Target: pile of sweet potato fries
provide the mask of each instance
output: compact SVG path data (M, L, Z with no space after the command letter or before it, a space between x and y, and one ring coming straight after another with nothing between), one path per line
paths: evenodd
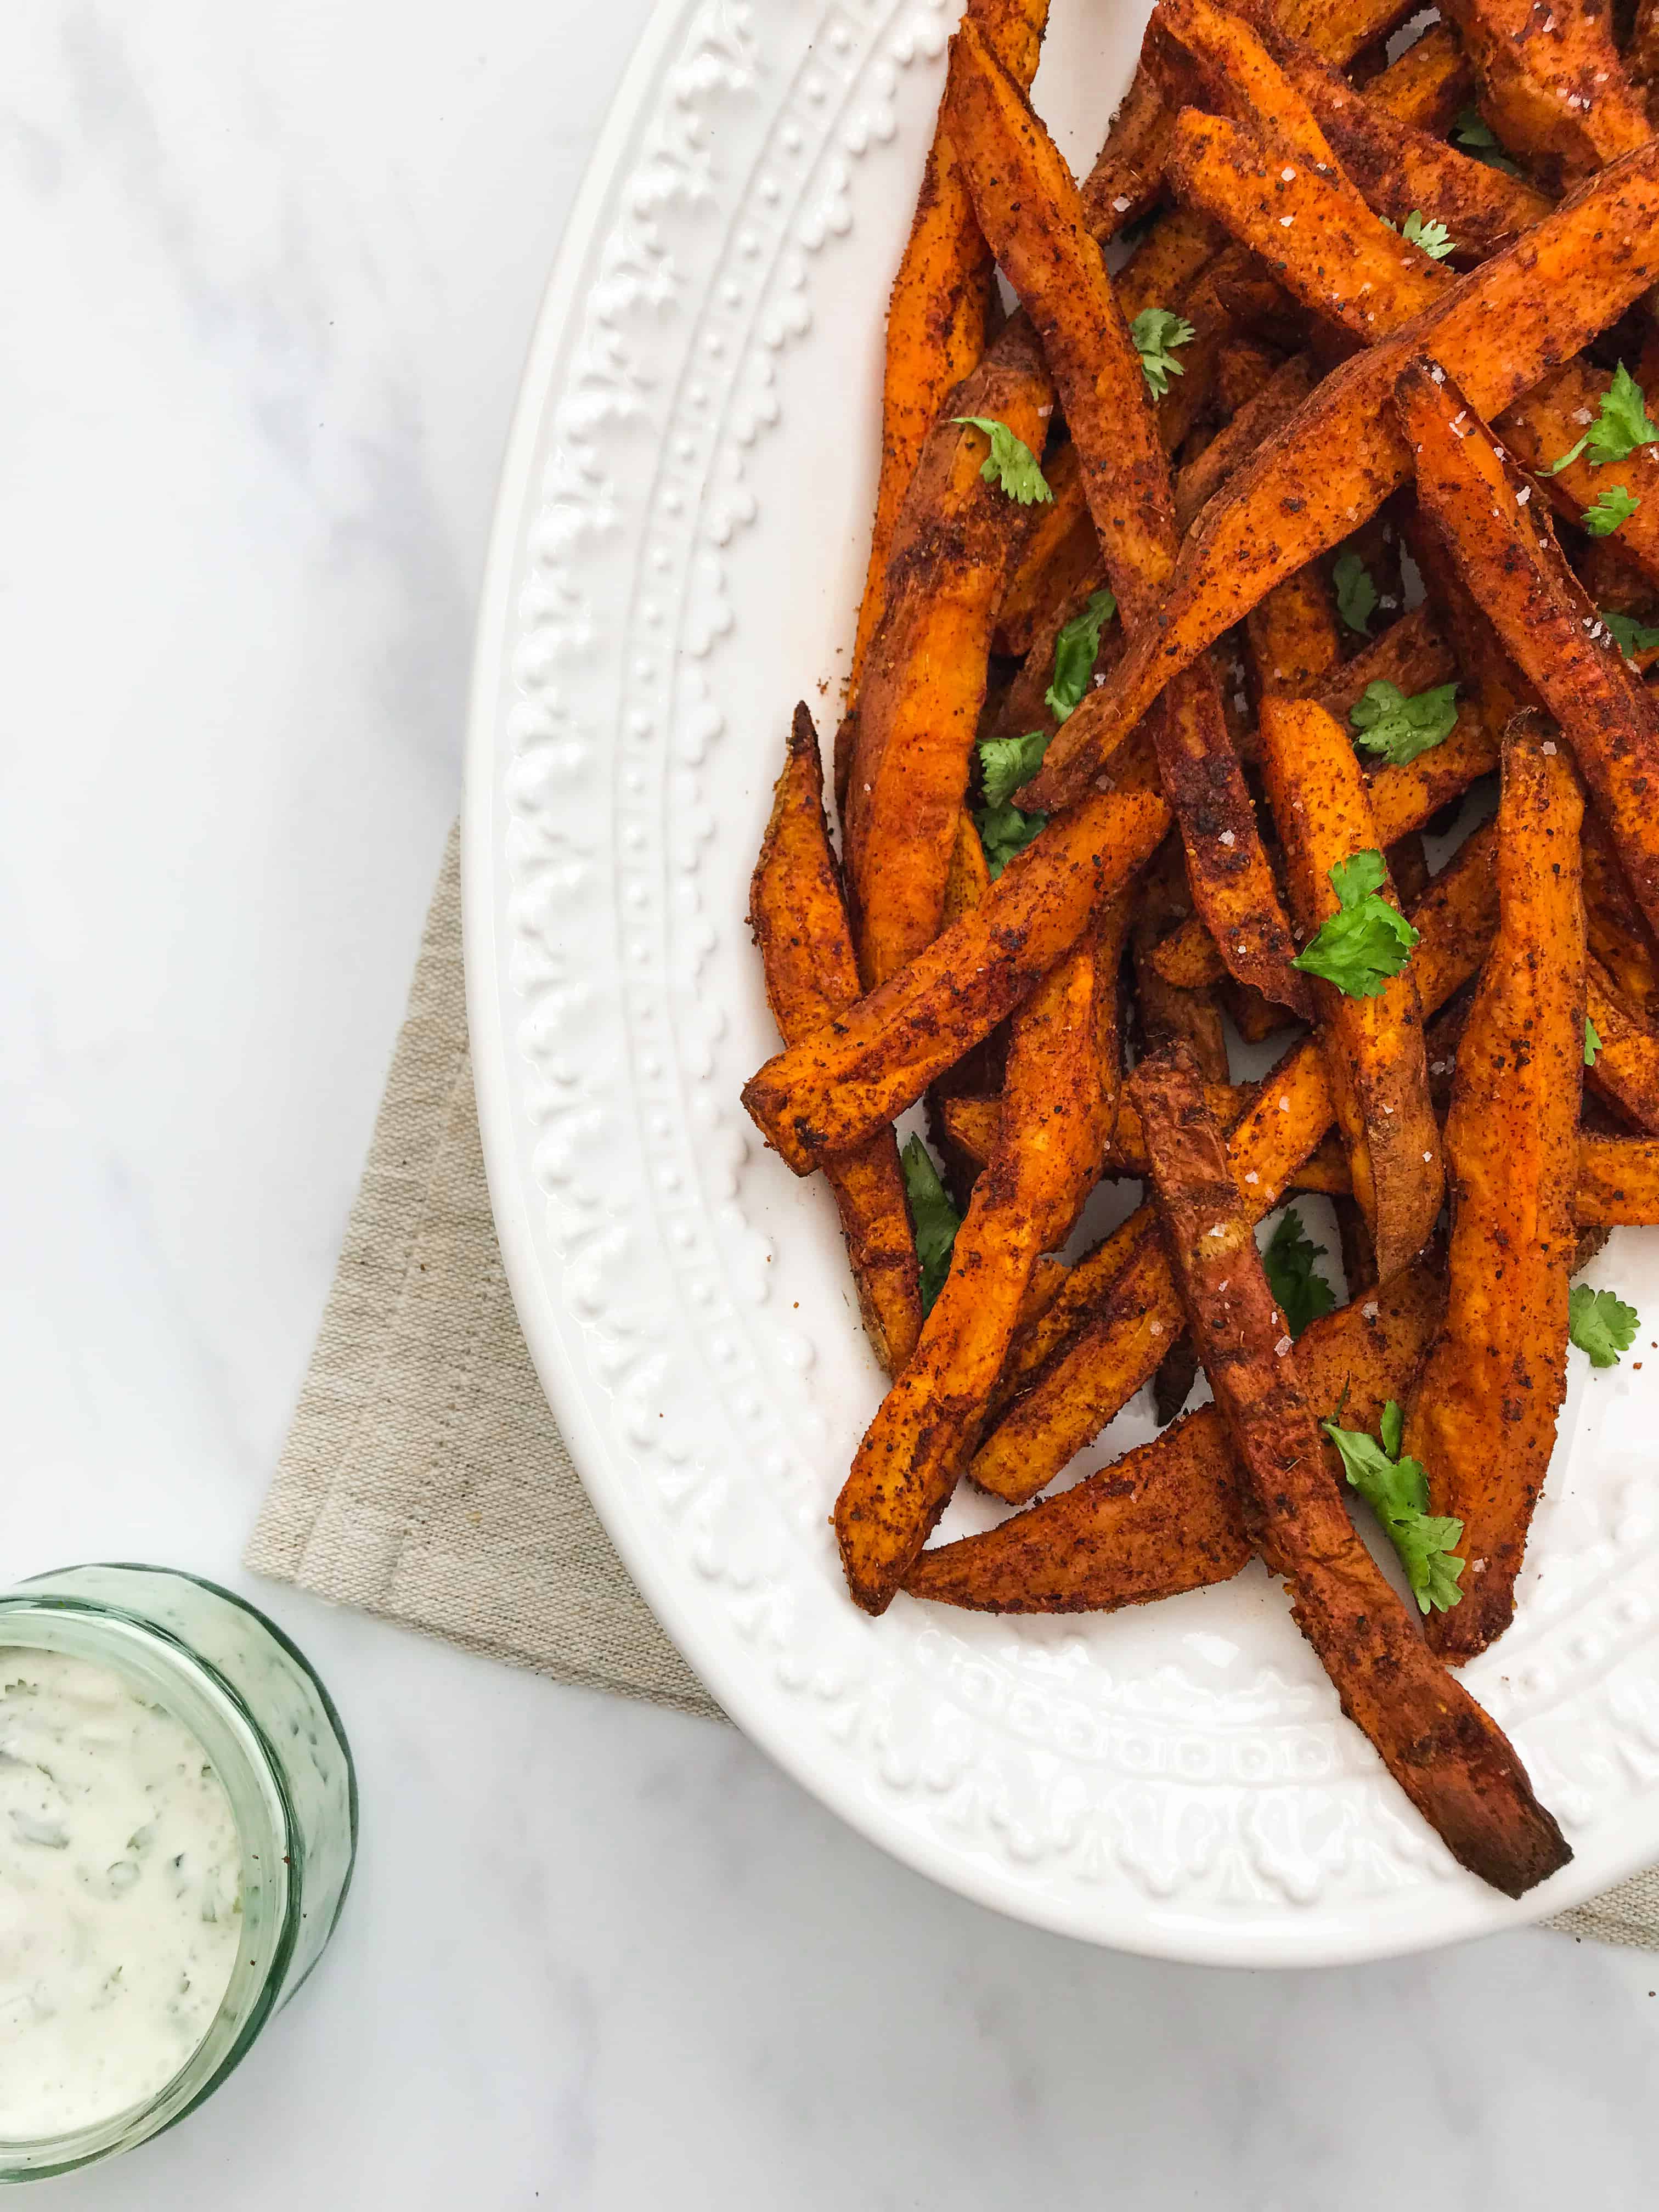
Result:
M840 856L825 823L817 732L799 708L753 884L751 915L784 1047L745 1087L747 1109L791 1169L830 1181L871 1343L890 1379L833 1516L852 1597L876 1614L898 1593L990 1611L1105 1611L1226 1580L1256 1554L1279 1577L1347 1713L1462 1863L1518 1896L1571 1856L1509 1741L1450 1672L1506 1628L1573 1352L1613 1364L1638 1324L1614 1292L1572 1282L1614 1224L1659 1224L1659 720L1644 673L1659 650L1659 5L1642 0L1628 28L1588 0L1455 0L1412 41L1396 0L1158 0L1133 85L1080 188L1030 103L1048 0L968 0L889 319L879 498L836 770ZM1164 1426L1156 1439L1042 1501L1075 1455L1147 1384ZM1140 1178L1146 1199L1103 1243L1063 1263L1082 1206L1102 1177ZM1017 1510L988 1532L923 1548L963 1478ZM1288 1195L1307 1190L1335 1207L1349 1301L1340 1305ZM1282 1055L1256 1083L1231 1080L1228 1035L1257 1044L1283 1031ZM1394 1548L1408 1598L1376 1564L1349 1510L1362 1502ZM935 1152L894 1126L920 1103ZM1181 1413L1201 1365L1214 1402Z

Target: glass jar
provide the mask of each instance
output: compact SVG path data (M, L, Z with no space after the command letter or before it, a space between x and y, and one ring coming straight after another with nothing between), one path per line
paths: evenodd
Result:
M316 1963L334 1929L352 1874L357 1826L356 1783L345 1734L330 1697L301 1653L264 1614L230 1591L179 1571L141 1565L77 1566L40 1576L0 1595L0 1647L33 1646L105 1667L169 1713L200 1742L224 1787L241 1844L242 1937L227 1989L206 2036L162 2089L137 2105L69 2133L25 2142L0 2139L0 2182L61 2172L132 2147L185 2116L224 2080Z

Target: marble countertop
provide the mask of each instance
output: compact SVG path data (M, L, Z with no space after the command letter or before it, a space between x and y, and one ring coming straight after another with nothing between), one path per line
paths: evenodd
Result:
M235 1565L297 1391L368 1134L458 782L470 632L499 454L532 318L574 186L648 0L295 0L274 11L239 0L22 0L0 20L0 163L9 289L0 351L0 642L7 703L0 894L0 1197L11 1268L0 1282L0 1377L9 1418L6 1577L85 1557L150 1556L252 1587ZM136 2212L559 2206L575 2212L1097 2203L1128 2207L1366 2212L1418 2194L1514 2207L1649 2202L1659 2083L1659 1959L1534 1933L1381 1967L1280 1976L1181 1969L1100 1953L1014 1925L933 1888L842 1828L731 1731L552 1686L264 1586L258 1597L314 1656L343 1706L361 1762L365 1824L358 1886L326 1964L221 2094L183 2127L110 2168L45 2185L49 2203Z

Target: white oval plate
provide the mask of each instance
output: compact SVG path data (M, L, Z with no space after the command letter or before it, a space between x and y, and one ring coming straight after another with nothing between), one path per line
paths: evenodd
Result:
M797 696L832 726L872 506L884 310L931 131L956 0L663 0L606 127L541 314L507 459L481 622L471 732L465 857L469 1004L485 1152L503 1252L532 1355L598 1510L652 1607L724 1707L807 1788L896 1856L975 1899L1037 1923L1109 1944L1198 1961L1302 1965L1398 1953L1526 1922L1591 1895L1659 1855L1659 1534L1652 1443L1658 1365L1593 1376L1576 1352L1554 1472L1535 1525L1516 1625L1468 1679L1516 1740L1577 1852L1572 1867L1518 1906L1457 1869L1347 1723L1277 1589L1257 1565L1227 1587L1112 1617L1013 1622L899 1601L877 1622L847 1601L826 1517L880 1382L860 1334L830 1199L764 1151L738 1104L740 1083L776 1046L744 921L747 880ZM1059 0L1036 96L1074 165L1085 167L1133 64L1145 7L1107 22L1097 0ZM1623 1234L1594 1273L1659 1316L1659 1239ZM1112 1451L1151 1432L1145 1407L1131 1407L1107 1439ZM985 1509L958 1503L946 1533Z

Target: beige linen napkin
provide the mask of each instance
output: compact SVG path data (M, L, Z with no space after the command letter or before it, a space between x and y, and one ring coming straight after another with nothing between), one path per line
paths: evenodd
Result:
M593 1512L542 1393L517 1322L494 1232L481 1149L465 1018L458 833L452 833L425 928L410 1002L315 1351L278 1469L245 1556L249 1569L556 1678L720 1718L720 1711L642 1602ZM1547 1924L1577 1934L1659 1950L1659 1869Z

